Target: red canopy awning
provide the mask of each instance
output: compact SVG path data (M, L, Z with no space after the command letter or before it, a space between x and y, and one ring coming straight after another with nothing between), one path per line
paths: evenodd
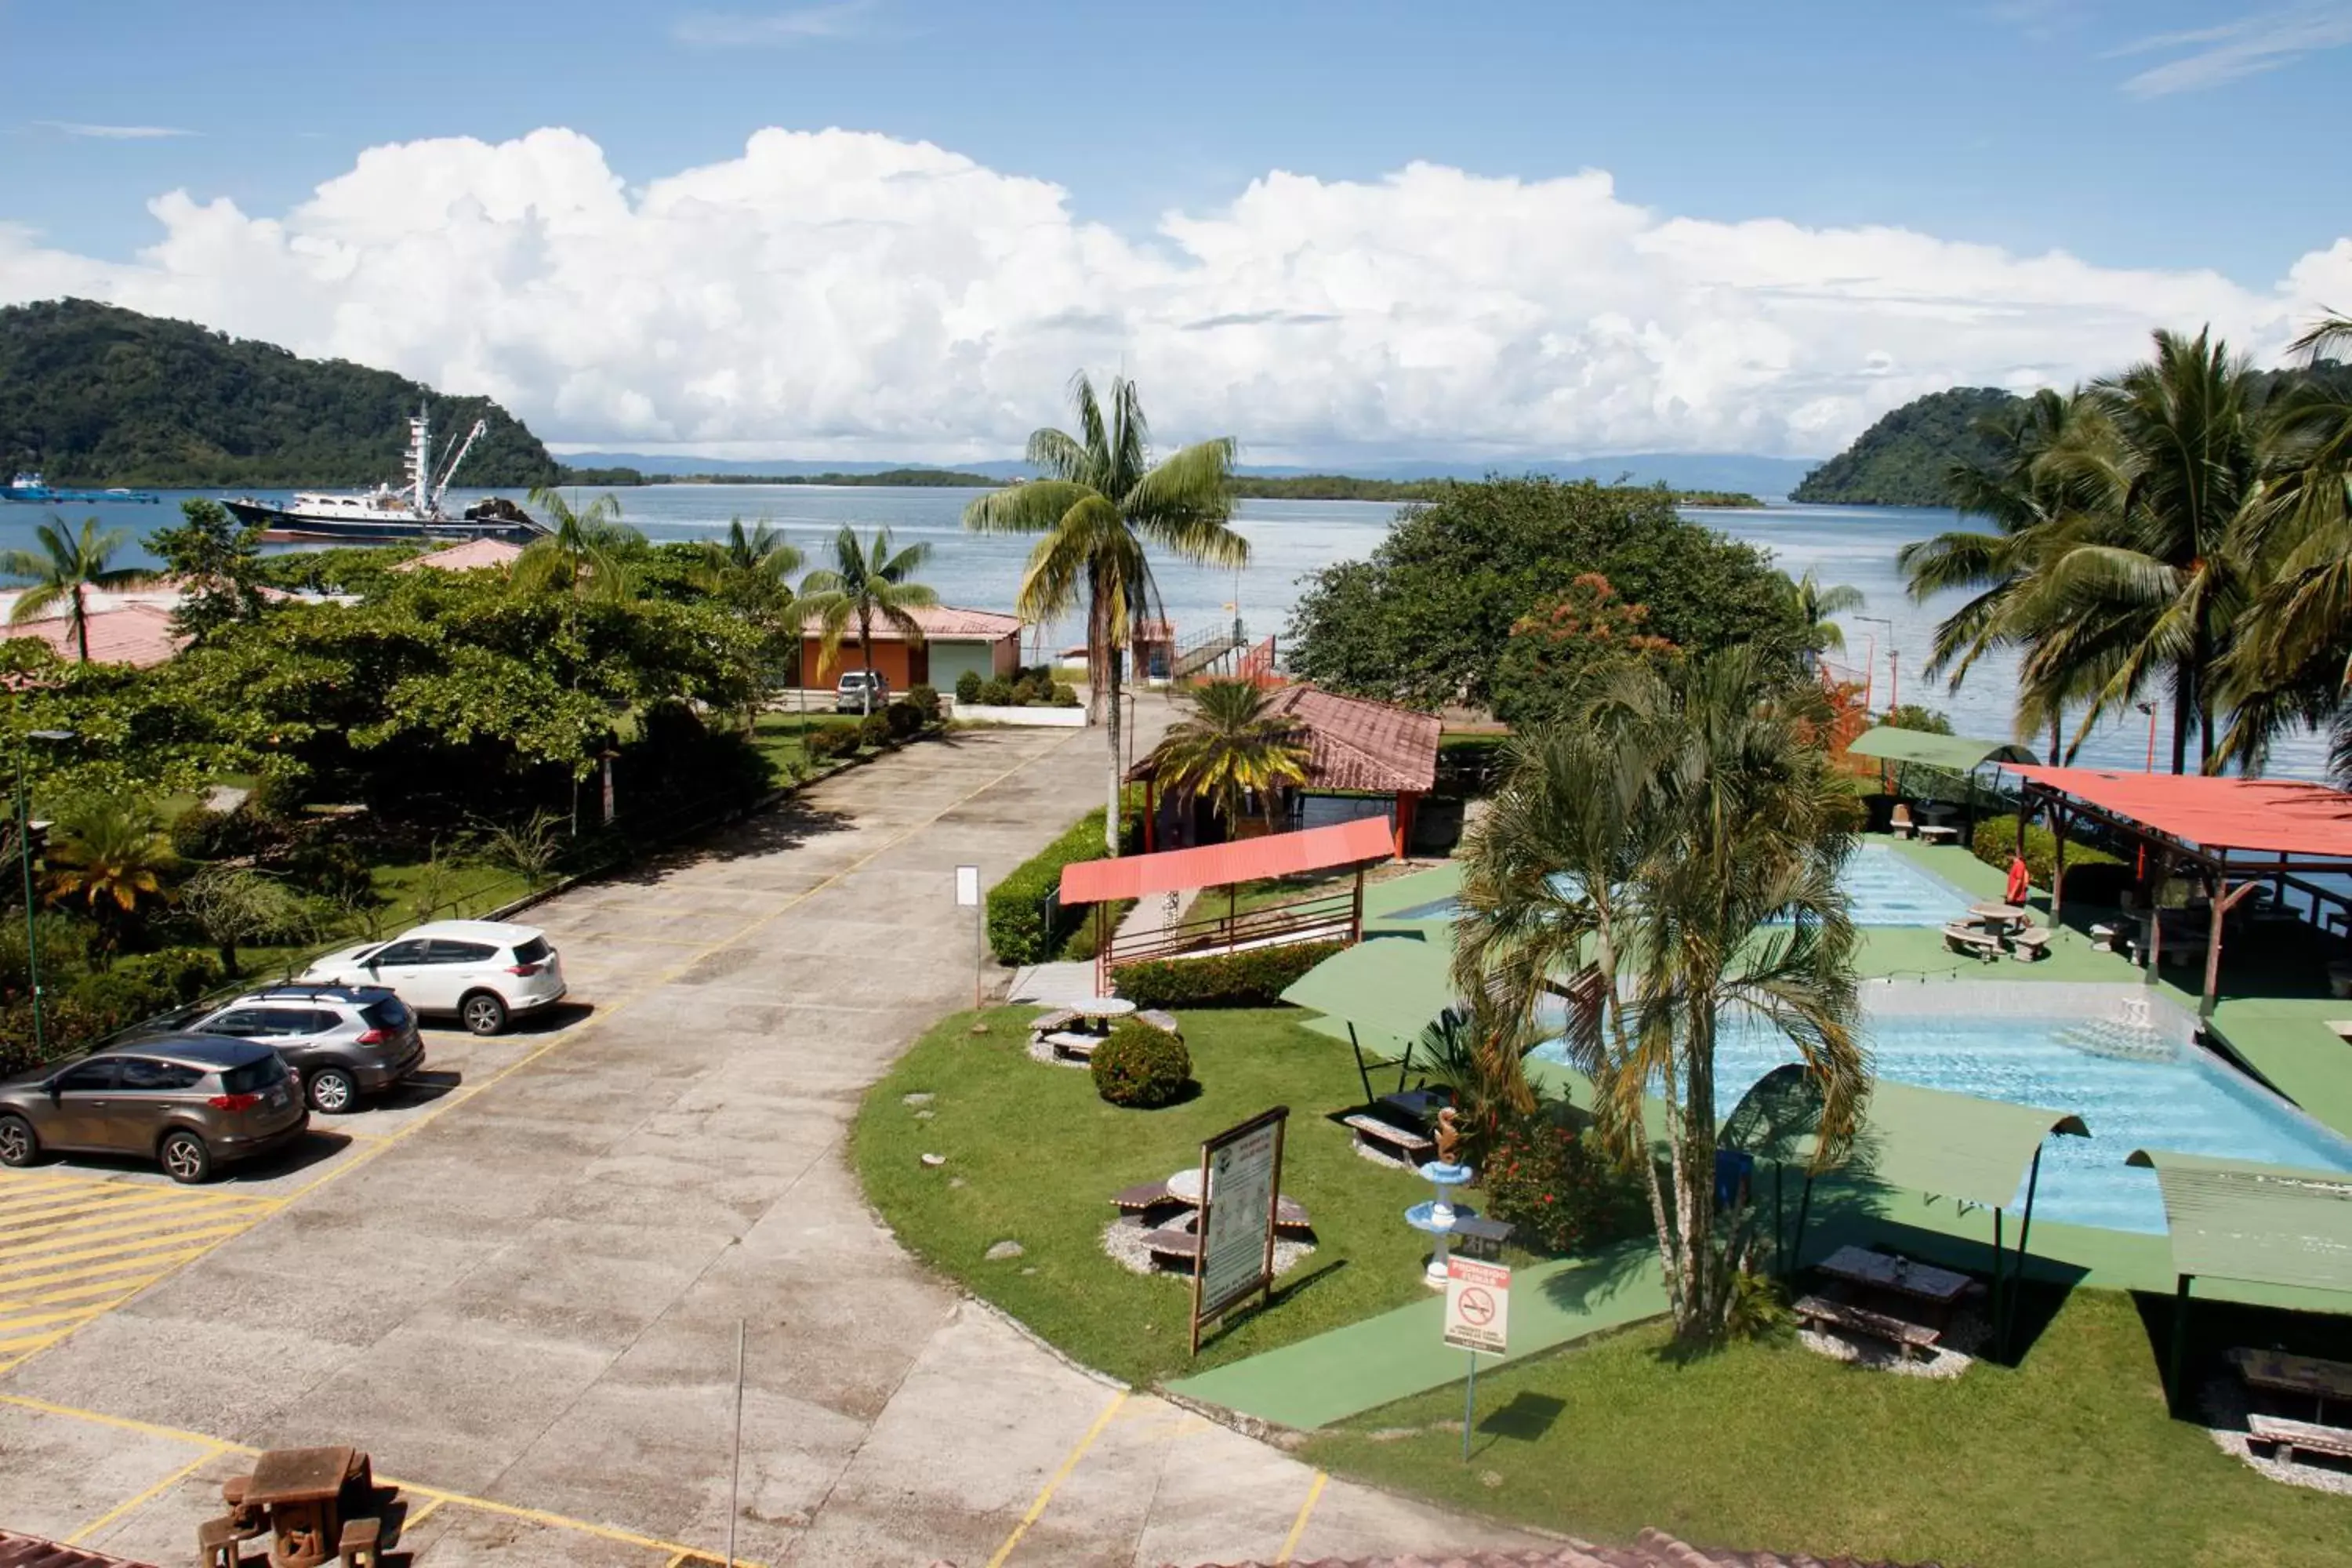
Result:
M1224 844L1071 864L1063 868L1058 897L1065 905L1139 899L1157 893L1226 885L1388 858L1393 850L1392 829L1386 816L1358 818L1337 826L1239 840Z
M2068 795L2115 817L2126 818L2173 839L2206 851L2232 850L2311 860L2352 860L2352 794L2313 783L2025 765L2013 770L2029 783Z

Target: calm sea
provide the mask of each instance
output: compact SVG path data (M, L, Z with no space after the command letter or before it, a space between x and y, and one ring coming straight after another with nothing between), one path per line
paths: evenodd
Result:
M1903 592L1894 559L1902 543L1956 526L1951 512L1923 509L1829 508L1790 505L1740 511L1705 510L1692 515L1727 534L1762 545L1792 574L1814 568L1825 583L1852 584L1866 596L1865 607L1845 617L1846 663L1860 668L1872 655L1876 702L1886 704L1890 680L1903 698L1944 709L1963 734L1994 737L2009 734L2016 662L2006 655L1987 658L1957 693L1919 679L1936 622L1957 600L1914 605ZM972 490L912 489L667 485L618 491L626 520L656 541L696 539L721 531L731 517L772 521L821 564L832 533L845 522L865 532L887 526L898 542L929 543L934 555L922 574L946 602L984 608L1010 608L1030 545L1024 538L967 534L959 521ZM1285 630L1301 577L1332 563L1365 557L1377 545L1396 509L1378 503L1253 500L1241 503L1235 526L1252 542L1253 564L1237 574L1162 563L1158 574L1170 616L1182 637L1240 615L1254 637ZM138 540L175 518L182 492L166 492L161 505L99 503L66 509L71 521L89 514ZM2084 761L2137 769L2146 758L2147 721L2135 713L2104 727L2083 750ZM2279 746L2271 772L2283 776L2324 777L2326 748L2319 739L2299 735ZM0 504L0 549L28 548L40 507ZM1080 637L1073 621L1044 630L1038 644L1049 652ZM488 492L451 492L464 502Z

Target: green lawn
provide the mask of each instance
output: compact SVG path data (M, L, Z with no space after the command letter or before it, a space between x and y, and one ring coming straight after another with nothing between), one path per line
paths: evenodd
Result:
M866 1194L911 1250L1085 1363L1140 1384L1266 1350L1420 1298L1423 1239L1402 1222L1403 1209L1428 1194L1426 1184L1355 1156L1349 1132L1324 1118L1361 1102L1361 1089L1347 1047L1297 1027L1287 1010L1196 1011L1182 1016L1200 1096L1158 1111L1122 1110L1101 1102L1087 1072L1039 1064L1025 1057L1027 1008L990 1011L988 1036L971 1037L970 1013L935 1026L867 1096L854 1131L854 1155ZM1291 1108L1282 1189L1308 1207L1318 1247L1281 1283L1273 1308L1212 1333L1197 1363L1187 1359L1188 1289L1181 1278L1139 1278L1108 1258L1098 1243L1118 1189L1197 1165L1202 1138L1278 1103ZM1021 1258L990 1263L984 1251L1007 1238L1024 1247ZM943 1168L923 1168L922 1152L946 1155ZM902 1102L910 1091L935 1097L919 1109Z
M2216 1448L2199 1428L2167 1418L2151 1337L2129 1295L2077 1289L2015 1371L1981 1363L1953 1383L1853 1370L1794 1346L1743 1345L1686 1363L1663 1357L1664 1329L1648 1326L1481 1376L1472 1462L1460 1463L1461 1386L1411 1399L1312 1437L1303 1457L1316 1465L1461 1507L1601 1540L1628 1540L1647 1524L1706 1546L2007 1568L2064 1563L2088 1568L2166 1564L2334 1565L2352 1560L2352 1500L2272 1483Z
M785 781L784 767L787 763L806 765L808 759L800 741L803 731L819 728L857 725L861 717L856 714L839 715L829 710L801 713L796 710L765 711L755 721L751 745L774 766L779 782Z

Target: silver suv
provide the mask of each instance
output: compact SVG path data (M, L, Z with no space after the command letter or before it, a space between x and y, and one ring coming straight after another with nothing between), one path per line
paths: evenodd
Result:
M49 1152L82 1152L152 1158L177 1183L202 1183L220 1163L256 1156L302 1136L310 1117L289 1068L272 1048L261 1043L209 1037L173 1036L137 1041L61 1064L53 1063L0 1081L0 1165L25 1167Z
M272 1047L297 1071L311 1108L331 1116L352 1110L363 1096L391 1088L422 1069L426 1057L415 1014L389 987L288 984L240 997L186 1024L188 1032L255 1040Z
M855 670L843 673L837 681L835 710L842 713L856 712L878 712L887 706L889 696L889 684L887 677L877 671Z

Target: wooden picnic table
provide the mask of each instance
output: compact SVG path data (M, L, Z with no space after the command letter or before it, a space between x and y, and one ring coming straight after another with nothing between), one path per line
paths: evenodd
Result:
M2274 1351L2263 1351L2242 1347L2230 1352L2230 1359L2235 1363L2243 1381L2251 1387L2309 1397L2318 1401L2323 1415L2327 1400L2352 1405L2352 1363Z
M1433 1121L1438 1112L1452 1103L1450 1096L1442 1090L1423 1088L1380 1096L1379 1104L1393 1109L1424 1131Z
M1968 1290L1973 1282L1966 1275L1895 1256L1874 1252L1850 1245L1843 1247L1817 1266L1822 1273L1839 1279L1949 1308Z

